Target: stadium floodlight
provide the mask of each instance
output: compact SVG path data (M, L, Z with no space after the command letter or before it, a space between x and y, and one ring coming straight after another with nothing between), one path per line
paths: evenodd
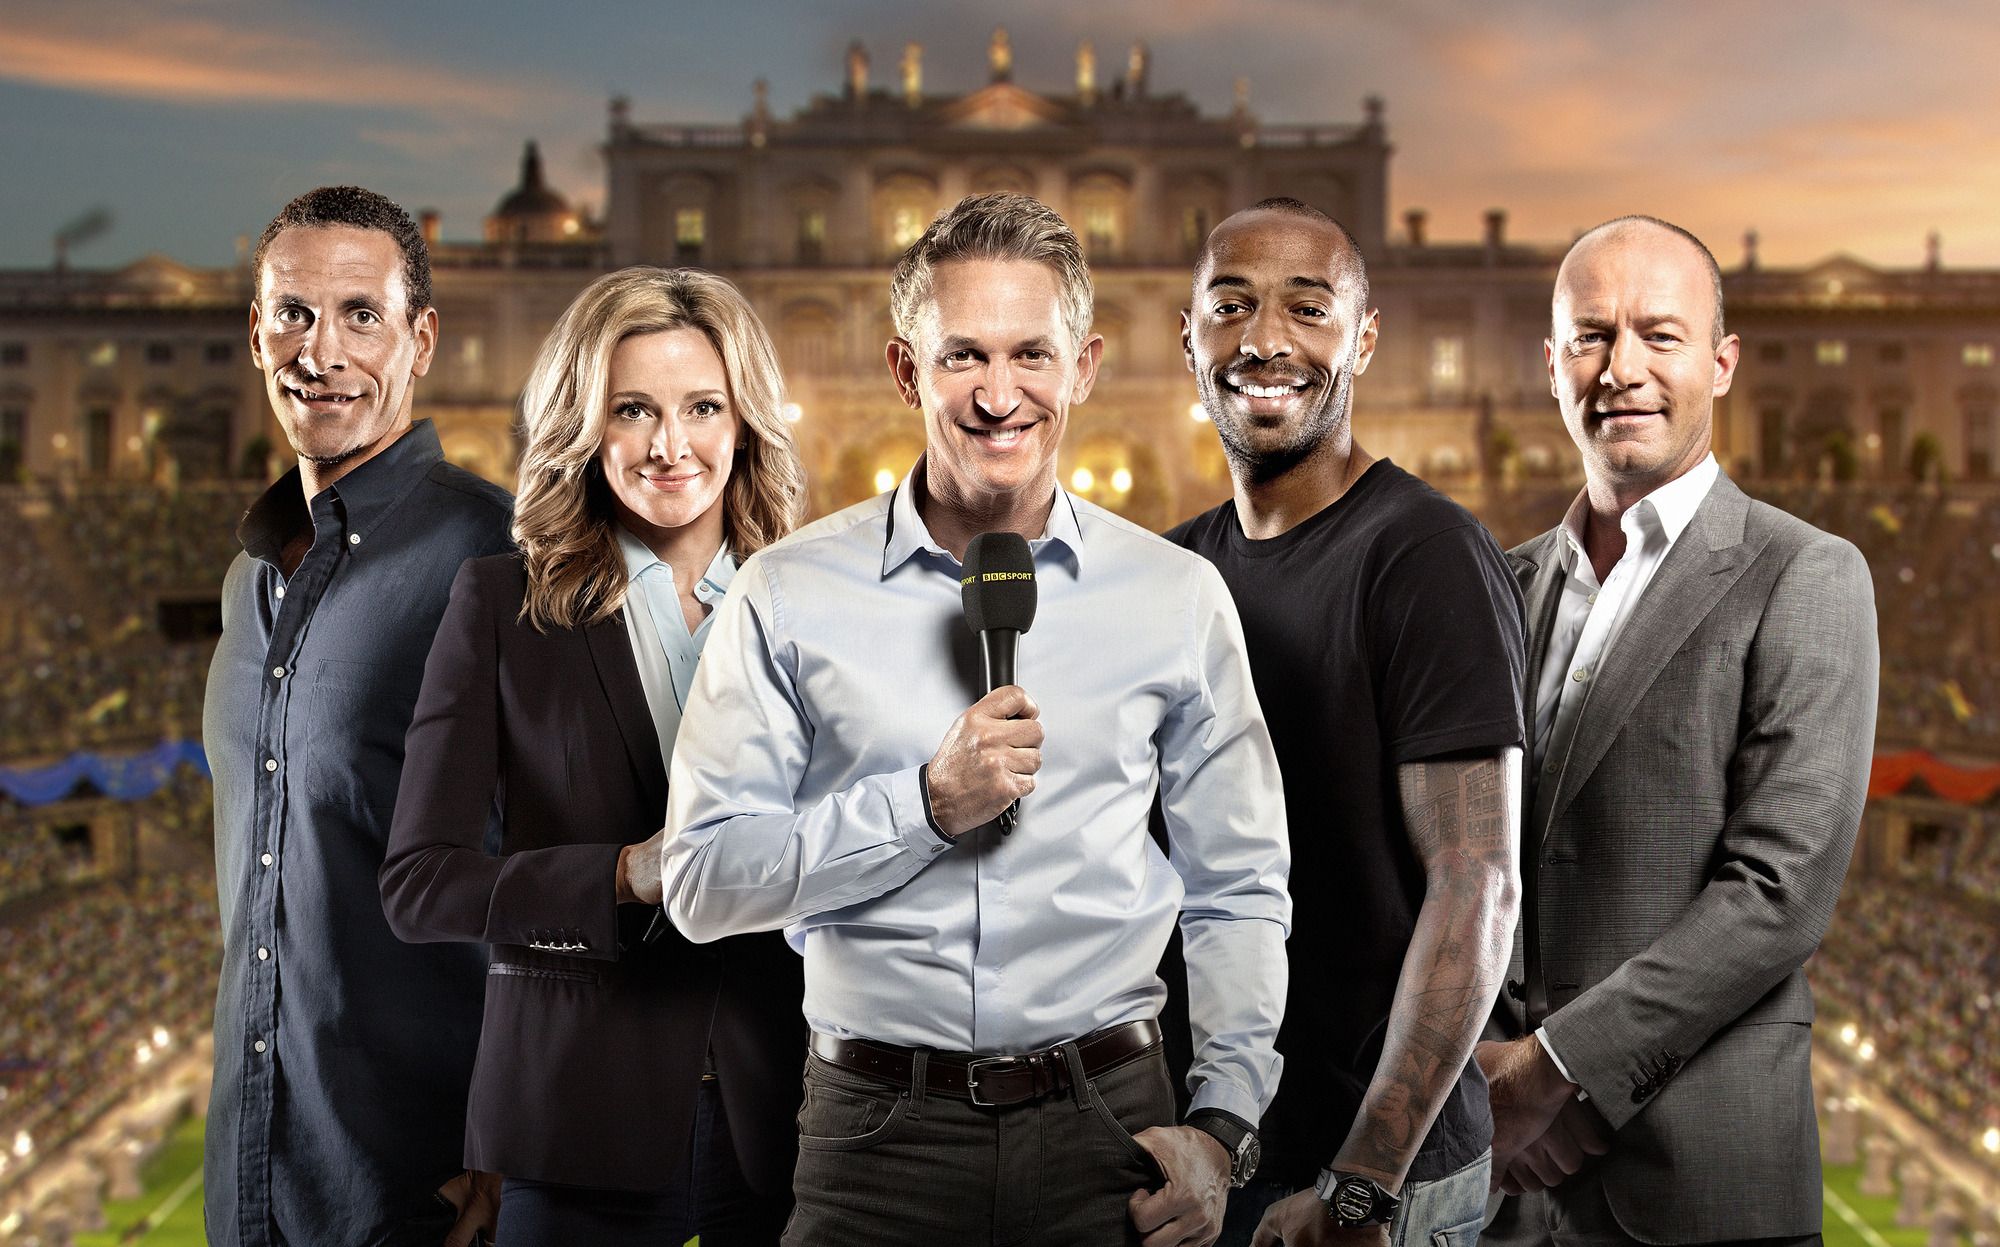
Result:
M171 1046L172 1036L164 1026L157 1026L152 1030L151 1043L155 1049L163 1049Z
M1849 1021L1840 1028L1839 1035L1841 1042L1847 1046L1852 1047L1857 1043L1859 1036L1857 1025Z
M1990 1154L2000 1154L2000 1126L1989 1126L1984 1132L1981 1139L1981 1146Z
M1858 1054L1861 1060L1865 1062L1870 1062L1875 1058L1876 1052L1875 1046L1870 1040L1864 1039L1859 1043Z

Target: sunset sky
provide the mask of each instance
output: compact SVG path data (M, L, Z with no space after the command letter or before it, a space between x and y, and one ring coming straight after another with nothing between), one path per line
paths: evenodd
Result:
M1927 231L1940 230L1946 264L2000 266L2000 7L1984 2L1737 1L1684 3L1422 0L1114 0L952 4L931 0L867 0L846 4L579 2L224 3L219 0L5 0L0 50L0 268L47 265L55 231L90 207L109 208L115 227L74 254L77 265L112 266L156 250L198 264L226 263L288 197L319 183L353 180L443 215L447 238L468 238L515 178L522 141L540 139L553 182L580 203L601 203L606 98L627 94L637 122L735 122L750 108L752 80L763 76L781 115L841 85L843 49L857 36L870 48L877 82L891 85L904 41L924 43L926 89L960 91L985 82L985 42L996 22L1009 27L1020 84L1068 92L1077 40L1092 39L1107 78L1136 38L1150 44L1154 92L1184 91L1208 112L1228 111L1235 77L1250 78L1253 110L1267 123L1356 121L1367 93L1385 96L1392 157L1391 213L1428 208L1433 238L1476 238L1485 208L1507 208L1511 237L1555 241L1608 216L1639 210L1674 219L1707 238L1726 266L1739 262L1745 229L1759 230L1765 264L1804 263L1838 251L1890 266L1919 264Z

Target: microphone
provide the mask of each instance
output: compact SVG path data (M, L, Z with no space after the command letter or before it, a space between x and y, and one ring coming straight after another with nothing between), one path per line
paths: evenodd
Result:
M1015 531L979 533L968 545L962 564L962 607L968 626L980 637L986 692L1015 682L1015 660L1019 636L1031 628L1038 602L1032 555L1027 541ZM1010 833L1018 815L1018 800L1014 801L997 818L1003 834Z

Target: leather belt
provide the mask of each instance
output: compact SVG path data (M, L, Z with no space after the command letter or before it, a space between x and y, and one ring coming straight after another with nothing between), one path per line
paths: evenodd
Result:
M1005 1056L930 1051L926 1062L925 1091L967 1100L978 1106L995 1107L1026 1103L1072 1089L1069 1066L1059 1046L1039 1051ZM892 1085L909 1086L913 1080L918 1050L869 1040L840 1038L813 1032L809 1050L825 1063ZM1162 1036L1157 1022L1146 1019L1105 1028L1075 1041L1086 1080L1108 1073L1160 1047Z

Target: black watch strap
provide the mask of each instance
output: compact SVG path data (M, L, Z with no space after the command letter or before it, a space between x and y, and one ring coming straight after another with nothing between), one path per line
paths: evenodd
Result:
M1231 1184L1235 1189L1244 1186L1261 1162L1261 1146L1254 1126L1232 1113L1216 1108L1203 1108L1190 1114L1183 1124L1209 1134L1221 1144L1231 1158Z
M1401 1203L1400 1197L1390 1193L1373 1180L1363 1175L1328 1168L1321 1170L1315 1190L1335 1224L1343 1228L1355 1228L1391 1222Z

